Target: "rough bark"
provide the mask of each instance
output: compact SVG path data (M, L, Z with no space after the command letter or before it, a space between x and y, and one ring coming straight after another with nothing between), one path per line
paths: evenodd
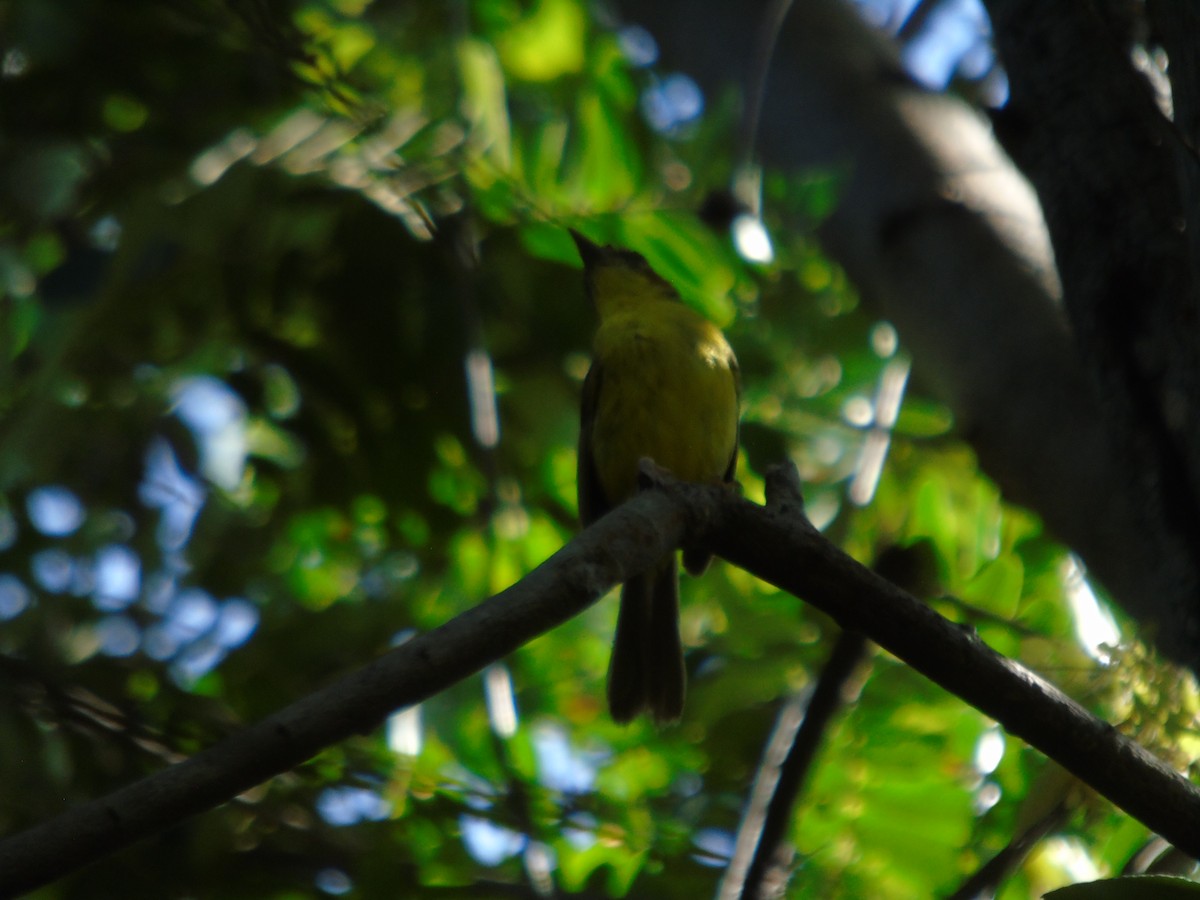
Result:
M1180 138L1160 109L1148 83L1131 62L1134 23L1104 4L1043 4L1021 0L990 0L997 46L1009 74L1012 99L998 120L998 132L1039 192L1054 245L1073 332L1117 442L1117 451L1138 500L1126 531L1154 528L1158 538L1156 568L1174 594L1154 616L1162 622L1164 645L1192 655L1200 644L1196 599L1200 594L1194 558L1200 538L1200 358L1197 352L1197 309L1190 268L1190 254L1176 151Z

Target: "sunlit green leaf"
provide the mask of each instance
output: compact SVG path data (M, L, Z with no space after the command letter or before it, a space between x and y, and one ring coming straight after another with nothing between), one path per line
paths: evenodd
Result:
M463 87L462 111L471 129L471 143L504 173L511 167L511 134L506 99L504 77L494 48L480 41L467 39L458 45L458 58Z
M627 202L633 197L640 177L640 163L630 137L624 129L621 114L602 93L584 89L575 100L575 126L568 145L569 175L568 189L591 209L608 210Z
M538 0L530 14L498 37L497 43L504 65L515 77L531 81L548 81L566 74L578 72L582 68L585 51L584 41L585 21L582 6L575 0Z
M961 590L962 599L979 607L1008 618L1014 618L1023 592L1023 568L1019 558L1007 554L987 563Z

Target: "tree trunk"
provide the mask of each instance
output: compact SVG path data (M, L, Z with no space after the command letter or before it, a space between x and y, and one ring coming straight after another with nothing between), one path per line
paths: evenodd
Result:
M1065 309L1045 221L1030 185L1000 149L985 118L953 96L931 94L908 80L889 41L876 33L842 0L794 2L782 26L770 72L757 143L763 165L781 172L835 166L846 173L839 205L821 230L827 251L846 269L870 310L894 323L914 356L914 372L923 385L952 409L960 432L1008 498L1034 509L1168 654L1195 667L1200 660L1200 562L1193 553L1196 515L1191 472L1200 472L1200 441L1184 442L1187 430L1200 428L1200 415L1175 431L1168 364L1137 377L1099 373L1095 347L1077 335L1076 309L1098 301L1078 292L1112 290L1117 313L1135 306L1137 323L1175 322L1174 352L1181 354L1193 344L1179 271L1183 240L1169 195L1147 197L1145 214L1123 211L1145 182L1175 177L1162 128L1150 132L1145 88L1125 86L1125 93L1143 96L1132 140L1167 173L1135 173L1108 190L1124 191L1104 220L1089 222L1086 247L1074 248L1071 225L1058 217L1075 204L1048 203L1069 301ZM664 63L694 76L711 96L749 69L767 1L743 4L666 2L627 8L662 41ZM1064 190L1077 158L1062 154L1048 158L1035 183L1040 190ZM1060 5L1014 2L1033 40L1035 9ZM1105 184L1074 185L1078 204L1095 195ZM1072 151L1082 155L1102 143L1095 134ZM1124 283L1107 283L1117 265L1123 265ZM1041 129L1047 110L1036 109L1031 120ZM1116 402L1109 394L1118 388L1134 391ZM1156 401L1147 414L1140 407L1148 395ZM1011 21L997 9L998 31ZM1082 77L1075 91L1094 88Z

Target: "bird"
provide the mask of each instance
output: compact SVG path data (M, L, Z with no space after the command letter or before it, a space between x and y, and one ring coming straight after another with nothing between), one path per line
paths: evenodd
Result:
M585 527L636 493L639 462L645 457L683 481L714 484L734 481L738 449L740 379L736 355L720 329L684 303L674 287L654 271L643 256L631 250L597 244L570 228L583 265L586 292L598 318L591 364L583 384L578 454L577 485L580 518ZM607 681L607 699L612 720L623 725L647 711L658 726L676 721L683 715L686 675L679 625L679 566L675 550L648 572L632 577L623 585ZM695 576L706 569L711 555L701 549L684 547L684 567Z

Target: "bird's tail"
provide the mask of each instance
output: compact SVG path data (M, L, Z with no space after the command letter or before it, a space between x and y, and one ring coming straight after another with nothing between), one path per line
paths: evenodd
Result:
M679 626L679 579L677 558L672 554L668 562L655 570L626 582L622 589L619 614L608 676L608 698L611 716L618 723L628 722L647 709L659 725L679 719L683 710L686 680Z

